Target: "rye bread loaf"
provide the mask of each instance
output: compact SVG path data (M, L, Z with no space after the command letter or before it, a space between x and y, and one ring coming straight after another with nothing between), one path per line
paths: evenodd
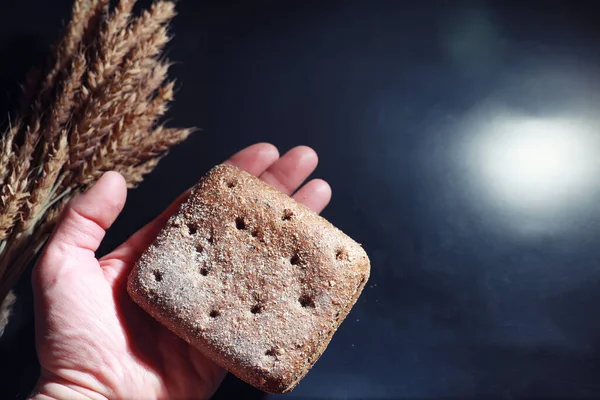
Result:
M189 198L168 222L155 241L139 259L128 279L128 291L133 300L153 317L215 362L246 382L266 392L280 393L289 391L302 379L326 348L332 336L359 296L369 276L370 264L367 255L359 245L317 214L256 178L232 166L223 164L213 168L194 188Z

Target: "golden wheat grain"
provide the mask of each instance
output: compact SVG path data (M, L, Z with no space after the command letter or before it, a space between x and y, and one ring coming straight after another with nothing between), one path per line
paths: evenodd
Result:
M158 119L162 118L166 113L168 111L169 103L173 101L174 97L174 88L175 82L171 81L166 84L158 89L158 93L155 98L149 101L147 108L147 115L151 116L154 118L145 122L149 128L155 125Z
M84 37L89 30L96 30L98 22L98 16L108 4L110 0L75 0L72 11L72 17L67 27L65 34L57 44L54 52L51 54L49 70L43 82L41 93L44 101L40 101L39 107L43 107L48 99L52 94L52 89L56 83L58 78L62 72L69 64L72 58L84 41Z
M135 38L140 42L144 42L148 40L162 27L168 24L176 15L175 4L169 1L158 1L152 5L150 10L144 11L141 16L136 19L131 25L128 35L129 38Z
M69 23L66 33L63 38L62 43L58 51L59 54L58 59L69 60L74 53L79 49L80 45L84 42L84 38L86 31L94 21L95 17L99 14L101 14L110 1L107 0L75 0L72 11L72 17Z
M128 135L118 135L118 147L126 150L144 143L151 134L157 122L165 115L169 107L169 103L174 99L174 82L169 82L159 88L155 97L140 103L133 113L128 116L131 120L129 131L132 132Z
M19 155L11 160L11 167L5 182L0 191L0 240L4 240L10 234L20 215L21 208L29 195L29 168L39 140L40 134L40 129L39 120L35 120L35 125L28 127L26 133L24 142L20 149Z
M22 124L20 120L18 120L13 124L11 124L9 128L2 137L0 145L0 184L4 185L7 176L11 167L11 159L14 158L14 141L18 133L22 128Z
M121 63L123 58L134 44L133 41L127 40L127 28L135 0L121 0L102 28L100 35L92 55L93 61L90 65L90 70L88 76L88 84L91 91L99 90L112 75Z
M28 183L27 179L19 180L18 177L22 175L22 170L15 168L9 175L6 183L3 185L0 196L0 205L1 209L0 218L0 240L4 240L7 239L18 219L20 207L26 199L28 195L26 191L26 187Z
M91 11L91 16L89 17L87 29L84 33L82 41L83 46L86 47L90 46L96 41L103 23L105 17L108 13L110 4L110 0L88 0L89 5L90 4L89 8Z
M86 70L87 64L84 53L78 53L73 58L69 69L69 73L62 82L61 87L56 99L44 132L45 140L51 142L65 129L67 123L71 118L77 105L79 90L82 84L82 78Z
M56 144L49 149L42 165L42 172L40 176L33 187L30 200L25 208L23 220L19 230L26 231L32 228L41 218L41 214L49 205L52 201L52 195L55 194L55 184L68 158L68 146L67 133L64 129L61 135L60 135Z
M166 113L169 103L174 99L174 82L163 83L167 76L168 69L170 64L164 62L159 64L151 71L149 71L147 76L141 84L136 89L139 104L132 110L128 116L131 120L131 131L137 133L132 139L136 139L145 135L150 134L150 129L158 118L162 117Z

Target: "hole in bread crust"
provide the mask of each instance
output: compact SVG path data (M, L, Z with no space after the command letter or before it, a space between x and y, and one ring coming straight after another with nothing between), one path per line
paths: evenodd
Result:
M294 253L291 258L290 261L291 264L294 265L300 265L301 263L301 259L298 253Z
M197 253L202 253L204 250L204 246L202 244L198 243L197 243L195 248Z
M246 229L246 223L243 217L240 217L236 218L236 227L239 231L240 230Z
M307 307L314 308L315 308L315 304L313 299L311 296L307 295L302 295L299 299L299 301L302 307L307 308Z
M154 270L153 273L153 274L155 281L160 282L162 281L163 275L162 277L162 272L158 270Z
M188 224L188 231L190 235L195 235L197 233L197 229L194 225L190 224Z
M347 261L348 259L348 254L345 249L337 249L335 255L336 259L340 261Z
M277 359L278 357L282 352L282 351L274 347L269 349L264 354L268 356Z
M212 310L209 314L210 317L212 318L216 318L220 316L222 314L217 310Z
M213 245L215 241L213 234L211 233L208 239L207 240L210 245Z
M263 311L263 307L262 304L255 304L251 309L251 313L254 314L259 314Z
M265 235L263 231L260 228L256 227L251 232L251 236L256 239L260 242L265 242Z
M208 268L204 267L202 267L200 271L200 273L202 276L206 276L210 273L209 272Z
M285 221L290 221L294 215L293 211L289 209L285 209L283 213L282 220Z
M230 180L228 180L226 184L228 188L232 188L236 186L237 185L237 181L234 179Z

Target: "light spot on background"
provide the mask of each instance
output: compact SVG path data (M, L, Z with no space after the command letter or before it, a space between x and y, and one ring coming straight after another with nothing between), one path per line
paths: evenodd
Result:
M478 137L472 141L469 149L480 183L491 201L511 208L536 214L561 211L577 205L578 200L585 196L596 184L600 176L596 154L599 147L597 136L584 124L564 118L541 118L507 114L497 116L494 120L475 128Z

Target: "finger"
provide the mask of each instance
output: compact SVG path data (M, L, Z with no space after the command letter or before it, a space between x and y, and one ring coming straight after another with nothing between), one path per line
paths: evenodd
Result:
M106 258L118 259L127 262L137 259L142 252L148 247L171 216L178 210L181 205L187 198L191 189L189 189L175 200L164 212L137 232L125 243L118 248L108 256ZM279 153L276 147L267 143L260 143L248 147L233 155L230 159L224 162L235 166L247 172L258 176L279 159Z
M286 194L291 195L312 173L315 169L318 163L318 156L314 150L305 146L300 146L291 150L274 163L264 172L260 175L260 179Z
M328 183L320 179L313 179L296 192L293 197L296 201L306 206L317 213L321 213L330 202L332 194L332 190Z
M37 271L42 279L48 275L54 275L55 270L68 263L72 259L76 260L81 256L89 256L94 257L94 253L98 248L108 228L112 225L122 210L126 201L127 187L124 178L116 172L107 172L87 191L72 200L63 213L38 263Z
M246 148L232 156L226 163L233 165L255 176L259 176L270 166L279 159L279 153L277 149L274 145L266 143L259 143Z

